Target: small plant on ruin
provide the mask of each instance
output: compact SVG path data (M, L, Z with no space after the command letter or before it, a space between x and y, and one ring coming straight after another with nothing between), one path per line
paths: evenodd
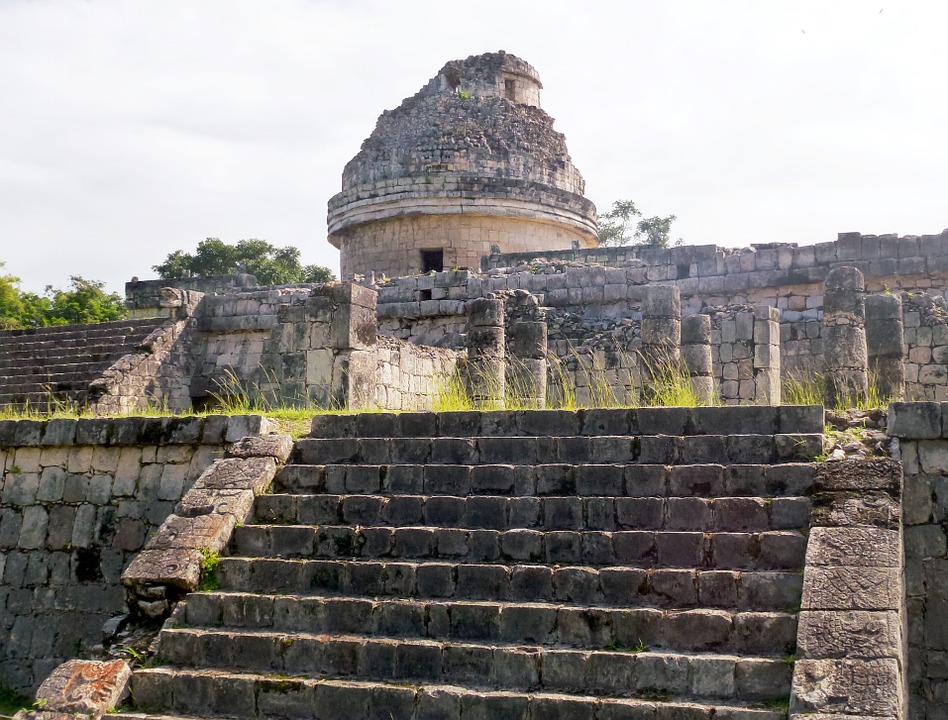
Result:
M199 551L202 555L201 568L201 578L199 590L203 592L213 591L219 589L219 579L217 573L217 569L219 562L219 553L208 548L200 548Z

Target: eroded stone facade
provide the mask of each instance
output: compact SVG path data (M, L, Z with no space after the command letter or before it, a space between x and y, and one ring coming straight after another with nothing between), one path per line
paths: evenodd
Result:
M379 118L377 127L342 173L342 191L329 201L329 241L340 249L342 278L371 272L396 276L460 266L474 268L493 245L505 253L593 246L597 244L595 206L583 196L585 183L569 156L563 135L553 130L553 119L539 108L540 81L536 70L524 61L501 51L449 62L418 93Z

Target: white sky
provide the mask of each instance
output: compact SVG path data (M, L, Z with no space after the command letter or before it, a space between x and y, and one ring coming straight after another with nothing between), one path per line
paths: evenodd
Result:
M587 196L605 211L616 198L633 199L646 214L678 214L672 233L690 244L746 245L753 242L789 241L804 244L832 240L839 231L937 233L948 225L948 4L942 0L686 0L439 2L412 0L0 0L0 261L31 290L67 285L71 273L102 281L118 292L131 276L154 277L151 266L211 235L229 242L252 237L302 248L303 260L338 267L338 254L326 241L326 201L340 189L341 172L381 114L415 92L449 60L503 48L535 65L544 83L542 105L554 118L587 182Z

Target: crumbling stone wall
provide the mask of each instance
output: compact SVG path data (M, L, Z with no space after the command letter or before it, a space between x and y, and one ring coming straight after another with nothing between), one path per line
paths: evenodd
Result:
M223 453L225 444L261 431L265 421L258 416L168 418L64 419L44 421L0 421L0 632L6 639L0 646L0 684L30 692L61 661L84 653L101 640L103 622L125 610L119 575L204 470Z
M539 108L540 81L535 69L516 57L499 51L450 62L415 95L380 116L375 129L343 171L341 192L329 200L329 241L341 250L341 278L372 272L398 276L424 271L425 251L439 252L440 269L459 266L477 268L480 258L494 246L510 251L593 246L597 242L595 206L583 196L585 182L569 156L564 137L553 129L553 119Z

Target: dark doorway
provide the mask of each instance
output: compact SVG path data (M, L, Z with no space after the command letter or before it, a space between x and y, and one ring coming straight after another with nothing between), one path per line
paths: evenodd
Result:
M421 250L421 257L422 273L427 273L432 271L441 272L444 268L444 252L441 248L436 250Z
M511 79L505 79L505 95L506 99L514 101L516 98L516 84L515 80Z

